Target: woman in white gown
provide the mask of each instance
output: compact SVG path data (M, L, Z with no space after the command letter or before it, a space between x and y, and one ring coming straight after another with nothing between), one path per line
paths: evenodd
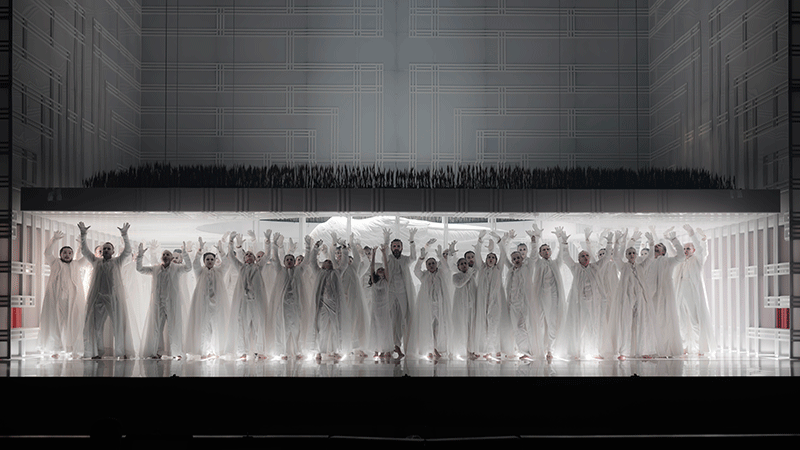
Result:
M451 297L446 273L439 268L436 259L432 258L425 259L426 251L424 246L420 251L420 256L414 267L414 273L420 282L419 290L412 311L412 320L410 327L408 351L408 355L426 356L430 359L438 359L449 354L450 320L451 307L450 302ZM426 270L420 268L425 260Z
M54 252L56 243L64 237L65 233L61 231L55 231L44 253L46 263L50 268L50 273L42 304L39 326L38 347L44 354L49 354L54 358L58 358L60 352L65 352L70 356L80 356L83 351L83 338L82 334L86 300L84 294L83 281L81 271L88 263L85 258L74 260L74 250L68 246L61 247L57 257Z
M317 360L324 358L340 359L342 355L341 328L341 310L344 298L344 293L339 274L334 268L331 260L325 260L321 266L313 259L308 262L311 271L316 274L316 285L313 296L316 312L314 321L316 342ZM315 250L321 246L322 241L318 241L315 245ZM348 256L345 249L344 260Z
M362 350L366 347L368 329L367 318L362 291L359 281L359 269L361 265L361 259L360 252L354 251L347 264L343 261L344 253L342 246L337 247L336 243L339 239L333 234L334 245L331 247L335 249L333 264L340 277L344 294L341 323L342 327L342 342L343 350L347 353L351 352L360 358L368 355ZM349 250L355 249L353 238L351 234Z
M200 357L205 359L222 355L224 350L228 321L228 312L230 305L227 288L225 284L225 273L230 266L227 259L220 256L221 262L217 264L218 257L212 252L203 252L204 243L201 237L198 241L199 246L193 262L193 268L197 282L192 297L186 327L186 333L184 349L187 354Z
M477 294L473 330L474 350L478 356L497 358L501 356L500 328L501 314L503 306L507 307L503 285L503 265L498 263L498 256L492 252L494 245L494 241L490 239L488 248L489 252L486 257L485 262L482 258L483 233L480 233L475 250L475 265L477 269ZM500 249L500 259L506 260L505 249L505 237L500 239L499 245Z
M370 255L369 277L366 288L371 292L370 317L370 348L374 353L374 358L390 358L394 349L394 343L392 331L391 312L391 304L388 294L389 282L387 278L386 269L382 267L375 269L375 257L376 251L372 251ZM381 245L381 251L385 261L387 249L385 245Z
M676 270L678 305L682 334L687 353L695 353L703 355L715 352L717 346L708 305L703 275L703 267L708 255L705 236L699 228L696 234L690 225L684 225L692 241L683 245L684 258ZM698 234L702 236L702 240L698 238Z

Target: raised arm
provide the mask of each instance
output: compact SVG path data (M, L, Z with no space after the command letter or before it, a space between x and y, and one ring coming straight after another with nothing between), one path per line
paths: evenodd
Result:
M228 246L228 256L230 261L236 269L236 270L240 270L244 264L237 256L235 252L234 243L235 238L237 234L236 232L232 232L229 239Z
M136 260L136 270L143 274L152 274L154 270L154 266L143 266L143 261L144 254L147 250L142 243L140 243L138 249Z
M60 255L56 255L57 242L65 236L65 233L61 231L55 231L48 244L44 251L45 263L50 266L54 262L59 259Z
M78 225L80 231L80 235L81 253L89 262L93 262L97 260L97 258L92 251L88 246L87 240L87 236L88 230L91 226L86 226L83 222L79 222Z

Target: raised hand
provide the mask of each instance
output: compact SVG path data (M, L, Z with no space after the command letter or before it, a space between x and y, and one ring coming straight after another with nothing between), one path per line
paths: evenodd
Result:
M621 230L617 230L614 232L615 240L617 241L621 240L623 236L623 232Z
M584 231L586 241L589 241L592 233L592 231L591 227L587 227Z
M606 235L606 238L609 243L613 242L614 238L614 233L613 233L610 231L608 231Z
M424 259L427 253L427 251L426 247L422 247L420 250L420 259Z
M641 239L642 233L637 229L636 229L631 237L631 240L635 241L639 241Z
M416 234L418 230L417 228L409 228L409 241L412 241L413 243Z
M654 241L654 237L652 233L650 232L646 232L645 235L646 239L650 242L652 242Z
M118 227L118 230L120 230L121 234L126 235L130 227L130 224L126 222L126 223L123 224L122 227Z
M193 251L193 243L190 241L184 241L183 244L183 248L184 254L188 254L188 253Z
M458 241L454 240L449 244L448 252L451 254L455 254L456 252L456 246L457 242Z
M252 230L248 230L247 233L251 241L256 241L256 236L254 231Z
M383 231L384 241L388 243L390 239L392 233L390 229L388 228L384 228Z
M270 229L269 229L264 232L265 242L269 243L271 239L272 234L272 230Z
M676 237L676 233L672 230L674 230L674 226L672 226L664 232L664 238L669 239L673 239Z
M491 252L493 251L495 245L494 240L489 240L488 245L488 251Z
M62 231L59 230L55 231L51 239L53 241L59 240L65 237L65 233Z
M307 247L311 247L312 246L313 240L310 235L306 235L304 239L305 243Z
M144 254L147 250L147 248L145 248L143 243L139 243L138 248L138 256L140 257L144 255Z
M701 236L702 240L707 240L707 237L705 233L701 228L697 228L696 231L700 236Z
M274 235L275 241L276 246L280 248L281 247L282 247L284 243L284 239L285 239L283 235L279 233L275 233ZM308 242L310 247L310 240L311 240L310 236L307 236L306 238L307 244Z
M431 239L427 241L425 245L426 247L429 246L433 245L437 240L436 238L431 238Z
M83 222L79 222L77 225L81 233L82 234L86 234L90 226L86 226Z
M296 251L297 247L297 243L293 242L293 241L290 237L289 239L286 251L287 254L292 254Z
M485 230L481 230L479 233L478 238L478 242L481 242L486 234L488 232Z
M687 231L690 237L694 235L694 231L692 227L690 225L686 224L683 228Z
M231 231L229 235L229 242L232 243L235 241L237 234L235 231Z

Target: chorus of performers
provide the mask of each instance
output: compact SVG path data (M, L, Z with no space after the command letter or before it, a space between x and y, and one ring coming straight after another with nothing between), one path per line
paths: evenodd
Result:
M160 249L157 241L139 244L134 254L127 223L119 227L122 249L107 241L93 250L87 244L88 226L81 222L79 251L59 243L66 234L55 231L44 254L51 271L42 303L38 347L43 354L55 358L171 358L294 359L338 360L345 357L385 359L413 358L442 359L588 359L664 358L709 354L717 350L702 273L708 253L705 233L686 224L687 242L680 242L672 227L657 238L654 226L648 232L606 231L595 242L588 228L576 260L569 254L569 237L561 226L552 230L552 248L536 224L519 239L514 229L502 234L480 230L476 241L439 244L432 238L418 246L416 229L410 228L405 242L383 229L383 242L373 247L363 245L352 235L347 239L332 233L329 243L306 236L301 244L266 230L262 248L254 233L228 232L214 246L201 240L184 242L180 249ZM566 286L562 273L571 273L571 283ZM90 279L85 292L84 276Z

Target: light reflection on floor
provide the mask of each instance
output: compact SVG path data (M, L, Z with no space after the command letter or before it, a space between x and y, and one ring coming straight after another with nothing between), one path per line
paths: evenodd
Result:
M13 358L5 362L6 376L17 377L280 377L398 377L407 375L413 377L627 377L631 376L684 377L708 377L797 376L800 372L800 362L784 358L750 356L736 353L725 353L712 357L688 357L668 359L613 361L591 360L570 361L557 359L548 364L545 360L526 362L515 361L457 360L443 360L436 362L409 358L387 362L371 359L346 358L342 361L275 361L253 360L244 361L216 360L117 360L113 359L93 360L56 360L39 356L27 356L23 358Z

